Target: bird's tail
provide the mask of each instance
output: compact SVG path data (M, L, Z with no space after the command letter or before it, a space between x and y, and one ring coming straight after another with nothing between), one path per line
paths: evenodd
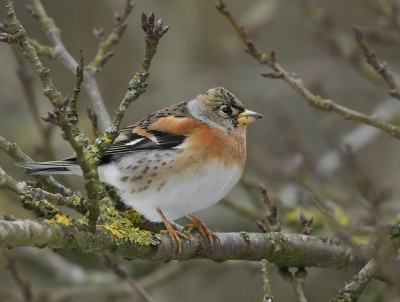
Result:
M37 162L21 162L16 164L21 167L32 170L31 176L32 175L58 174L73 174L82 175L82 171L79 165L75 156L72 156L59 161Z

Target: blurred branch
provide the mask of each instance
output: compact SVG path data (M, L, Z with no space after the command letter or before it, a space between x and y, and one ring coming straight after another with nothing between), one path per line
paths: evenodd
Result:
M246 46L246 51L256 59L259 63L268 65L274 72L262 73L262 76L274 79L282 79L287 83L298 93L307 100L310 106L320 110L330 112L332 111L344 117L349 120L355 120L379 129L400 140L400 127L381 121L375 116L371 116L358 112L337 104L329 99L324 99L317 95L315 95L308 91L300 78L299 80L294 73L290 73L283 69L277 61L275 56L275 52L271 51L270 55L265 54L258 49L248 37L243 27L239 26L227 7L224 0L221 0L216 6L217 10L228 19Z
M182 255L182 260L201 258L219 262L229 260L241 260L260 261L264 259L281 267L331 267L337 269L344 269L352 271L359 271L366 263L360 253L354 252L352 248L337 239L325 237L307 236L300 234L286 234L274 232L264 234L240 232L241 233L217 233L221 243L215 242L212 254L199 252L206 243L199 233L188 233L190 243L183 242ZM143 259L155 261L169 261L173 259L177 260L176 247L167 236L154 235L157 245L145 245L118 238L105 228L98 228L96 235L72 225L66 227L56 223L49 223L32 220L6 221L0 219L0 244L7 247L30 246L36 246L60 249L62 248L120 256L130 259ZM371 255L376 251L372 246L359 244L359 248L364 254ZM392 243L400 247L400 238L396 237ZM400 259L393 259L394 263L398 263ZM70 240L65 240L66 236Z
M75 81L75 85L73 93L73 95L70 100L70 108L68 113L67 114L68 121L71 125L71 130L73 135L75 136L80 134L79 127L79 118L78 107L77 102L79 94L81 91L81 85L84 79L84 60L83 53L84 52L80 51L80 60L78 65L76 69Z
M400 89L394 80L391 71L389 70L387 62L380 63L375 53L375 52L369 50L365 42L363 33L357 26L353 26L354 31L357 42L359 46L362 51L364 56L366 59L368 64L372 66L376 72L382 76L389 86L391 90L390 89L389 95L399 100L400 100Z
M152 302L154 301L141 285L131 278L124 267L120 266L117 262L113 261L110 256L99 254L99 256L103 265L112 271L115 275L124 280L128 283L130 287L140 294L144 299L144 300L148 302Z
M307 271L303 268L298 268L297 272L296 272L294 278L291 272L286 268L280 267L278 271L281 277L286 281L291 284L296 295L297 299L298 302L307 302L307 301L304 294L304 285L305 279L307 275Z
M338 238L343 241L355 251L362 255L363 250L360 250L358 245L352 241L349 235L346 230L340 225L332 215L326 208L322 200L321 195L309 179L303 179L303 182L301 184L307 191L305 192L301 192L300 198L307 199L312 202L319 211L325 217L326 221L333 231Z
M314 170L316 165L316 154L310 145L305 142L300 136L297 131L292 119L286 110L285 110L280 103L279 106L273 106L273 117L278 127L284 138L293 151L302 155L304 158L305 163L310 170Z
M269 278L268 279L268 274L267 269L268 261L264 259L262 260L261 261L261 273L263 281L263 292L264 290L263 302L272 302L274 301L274 297L272 295Z
M356 151L364 147L379 135L382 133L379 129L370 127L366 125L358 125L352 130L342 136L339 141L339 146L349 145L354 151ZM327 177L333 173L340 165L340 155L338 150L330 150L320 157L317 163L315 174L320 177ZM375 108L371 111L375 113L374 115L379 116L382 120L389 121L394 118L397 113L398 115L399 109L398 102L390 98L383 101Z
M27 184L24 182L19 182L14 179L11 177L0 167L0 188L7 189L12 191L16 193L16 194L20 194L21 192L25 191Z
M377 226L382 203L386 202L393 194L393 188L385 187L381 189L377 189L374 185L371 179L365 172L356 159L355 155L349 146L345 146L345 148L341 153L344 164L359 192L362 197L368 202L369 222L370 225Z
M17 162L32 162L31 158L23 153L17 145L8 141L1 136L0 137L0 148ZM43 186L51 192L59 193L65 196L69 196L72 192L71 190L66 188L60 184L56 181L54 179L51 175L43 175L39 176L33 176L38 179Z
M30 283L25 280L23 278L21 269L18 264L15 258L9 252L6 248L3 248L3 253L5 257L7 260L6 268L9 272L12 278L21 292L23 296L25 301L30 302L32 301L32 296Z
M383 247L378 257L371 259L350 281L346 283L343 289L341 289L337 295L331 302L340 302L344 301L348 302L357 301L367 285L378 272L382 265L386 263L394 254L398 248L393 246L391 242L387 242L389 243Z
M126 21L134 6L130 0L125 0L125 5L121 14L115 14L114 17L115 26L111 33L104 39L104 30L94 30L95 35L99 41L99 45L97 53L95 57L91 63L85 68L85 72L89 75L97 75L102 67L105 63L114 53L110 51L111 47L119 42L128 25L128 21ZM107 126L107 128L110 124L111 120Z
M11 49L14 56L17 62L18 67L16 71L22 87L25 98L27 102L34 121L37 129L41 137L43 144L44 148L43 152L46 157L51 160L55 160L55 155L51 146L50 137L51 130L45 127L40 121L39 116L40 116L33 90L33 79L26 67L25 61L21 54L16 47L12 47Z
M218 204L225 206L244 216L249 218L253 220L258 220L262 218L262 214L258 211L255 210L251 207L245 204L236 203L226 197L224 197L224 198L220 200Z
M163 284L165 281L173 279L173 277L181 272L185 271L190 267L188 262L184 263L180 263L170 262L168 266L163 266L138 280L139 284L143 287L147 289L149 289L160 284Z
M75 73L78 63L69 53L66 49L61 39L60 33L60 29L56 27L54 20L48 16L40 0L31 0L36 18L41 24L50 41L54 47L54 52L51 56L55 58L68 68L71 72ZM93 74L85 74L84 79L84 85L88 93L96 112L99 117L100 125L103 130L107 128L111 123L110 117L106 109L98 87L97 82Z

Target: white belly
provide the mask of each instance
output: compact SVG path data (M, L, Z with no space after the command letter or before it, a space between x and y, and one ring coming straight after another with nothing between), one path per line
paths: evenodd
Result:
M161 190L158 182L154 182L143 192L131 194L131 185L129 181L123 182L118 180L125 174L115 165L107 165L99 167L100 179L113 185L120 190L119 194L126 204L133 207L136 211L143 215L150 221L159 222L163 221L156 211L159 208L168 220L173 220L201 210L215 204L227 194L237 182L241 176L242 171L238 166L224 167L216 162L207 165L193 173L189 168L184 175L169 175L172 177L164 179Z

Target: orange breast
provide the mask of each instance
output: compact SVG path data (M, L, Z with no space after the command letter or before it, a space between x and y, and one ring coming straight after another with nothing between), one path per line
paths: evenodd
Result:
M209 127L203 124L201 127L197 128L187 141L186 146L200 153L209 160L216 159L225 166L230 166L234 163L238 165L243 170L245 164L246 154L245 125L239 125L237 129L232 133L225 132L212 127Z

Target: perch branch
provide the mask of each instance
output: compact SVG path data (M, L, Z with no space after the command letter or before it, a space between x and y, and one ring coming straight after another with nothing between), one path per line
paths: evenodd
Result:
M198 258L207 259L219 262L229 260L241 260L260 261L264 259L281 267L329 267L337 269L344 269L354 272L359 271L367 262L360 254L353 251L353 249L339 240L333 238L313 236L308 236L300 234L286 234L273 232L269 233L218 233L221 242L215 242L212 254L201 252L202 246L207 244L206 239L202 238L200 234L189 233L190 243L183 242L182 259L186 260ZM172 243L168 236L155 235L156 245L144 245L117 238L109 231L103 228L98 228L96 235L72 225L65 228L62 224L41 222L33 220L11 221L0 220L0 244L7 247L29 246L72 249L78 249L84 252L94 252L109 255L116 255L131 259L144 259L156 261L164 261L177 260L177 247ZM359 248L371 257L375 251L373 247L359 244ZM400 246L400 236L393 239L393 245ZM393 258L394 263L400 263L399 259Z

